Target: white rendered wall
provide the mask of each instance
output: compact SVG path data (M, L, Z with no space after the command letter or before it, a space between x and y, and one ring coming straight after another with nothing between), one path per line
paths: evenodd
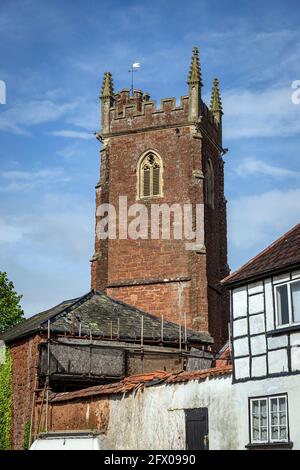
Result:
M109 449L184 450L186 446L185 439L185 409L208 407L209 443L209 449L244 449L249 442L249 397L261 397L277 394L288 394L290 439L294 444L294 449L300 450L300 375L289 376L269 378L264 380L256 380L233 384L231 382L231 376L221 377L200 382L196 381L145 388L144 390L126 397L112 397L110 401L110 420L105 445Z
M107 445L115 449L145 449L182 450L186 449L185 434L185 409L207 407L209 424L209 449L235 449L239 444L239 431L236 425L240 411L238 407L233 405L233 389L231 376L227 376L200 382L196 381L145 388L143 392L139 391L136 395L132 394L122 399L114 399L110 401L110 418L107 439Z

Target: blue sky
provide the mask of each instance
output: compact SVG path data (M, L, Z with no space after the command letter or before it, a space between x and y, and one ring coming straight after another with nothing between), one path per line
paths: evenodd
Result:
M210 1L192 0L185 2L174 0L132 1L75 0L0 0L0 79L7 83L7 104L0 106L0 270L5 270L23 296L23 306L27 315L33 314L62 300L85 293L90 287L90 258L93 252L94 214L94 186L99 177L98 161L99 143L91 136L99 127L99 94L104 70L112 71L116 90L129 86L128 67L133 60L143 64L135 76L136 86L150 93L153 99L187 94L186 80L193 46L199 46L204 86L203 93L208 102L213 76L220 78L224 108L224 146L229 148L225 168L228 215L229 259L232 268L236 268L300 220L300 106L291 103L291 83L300 78L300 10L298 1Z

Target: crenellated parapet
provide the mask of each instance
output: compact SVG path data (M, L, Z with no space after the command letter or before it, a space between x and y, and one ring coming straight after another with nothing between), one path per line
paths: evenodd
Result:
M133 96L129 96L129 90L123 90L115 95L115 106L110 109L110 133L112 134L124 131L128 132L129 129L136 130L146 128L155 128L163 126L166 127L188 125L188 96L182 96L178 106L174 97L161 99L159 108L155 100L150 100L150 95L144 93L139 90L135 90Z
M221 144L221 127L219 123L217 122L213 113L209 107L202 101L201 104L201 123L206 132L219 144Z
M118 116L122 117L124 113L124 109L127 105L135 108L137 113L141 111L143 102L147 102L149 99L149 95L146 93L144 93L140 90L135 89L133 92L133 96L130 95L130 89L124 89L114 95L114 104L115 102L114 111L114 118L117 118Z
M126 133L137 132L138 130L188 126L192 126L196 125L198 131L202 129L207 131L219 145L221 143L222 111L221 100L218 85L218 80L214 80L212 103L210 109L203 101L201 95L202 83L201 70L198 52L198 48L194 47L188 78L188 95L181 96L179 105L174 97L161 99L158 107L156 101L150 99L150 95L138 89L133 90L132 95L129 88L124 88L120 92L114 93L113 88L112 76L109 72L105 72L101 96L102 106L102 127L101 134L105 137Z

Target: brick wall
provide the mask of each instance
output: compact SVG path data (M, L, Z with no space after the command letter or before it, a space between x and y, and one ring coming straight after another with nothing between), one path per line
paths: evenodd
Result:
M100 430L104 432L107 430L109 419L109 402L105 399L99 400L98 397L93 397L82 400L50 404L48 409L49 417L49 431L82 430ZM38 417L41 411L41 402L37 402L35 413L35 429L37 428L38 422ZM42 416L44 417L46 412L46 407L44 404L42 412Z
M172 282L164 283L164 282L145 285L129 286L109 288L107 290L108 295L160 317L164 313L164 320L173 321L177 321L178 322L181 317L182 325L184 320L183 312L187 312L189 309L190 285L190 281L186 282ZM187 324L188 328L192 326L191 318L187 317Z
M24 438L24 433L26 421L30 421L33 399L33 393L35 384L36 368L38 364L38 346L41 340L40 335L36 335L33 337L24 339L17 342L12 345L11 350L13 363L12 372L13 396L13 416L12 437L13 447L15 450L19 450L23 448Z
M220 285L220 281L229 274L229 268L227 262L227 231L226 208L227 201L224 196L224 162L214 147L209 141L205 140L202 148L204 163L209 157L213 163L215 184L215 198L214 209L205 204L205 242L207 261L208 294L209 316L209 330L212 336L217 339L217 344L220 349L228 338L229 306L229 296L227 290Z

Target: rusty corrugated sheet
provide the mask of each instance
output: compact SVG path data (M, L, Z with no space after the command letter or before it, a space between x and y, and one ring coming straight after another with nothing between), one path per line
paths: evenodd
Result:
M168 383L166 384L185 382L193 380L203 380L229 374L232 372L232 365L208 369L196 371L185 371L177 373L169 373L162 371L156 371L151 373L139 374L125 378L121 381L117 383L96 386L72 392L53 394L49 397L51 402L69 401L93 396L129 393L135 390L148 386L154 385L158 383Z
M206 369L198 371L187 371L181 372L177 374L172 374L166 381L167 383L184 382L194 380L203 380L207 378L212 378L217 377L223 375L229 375L232 371L232 367L233 366L229 365L217 368Z

